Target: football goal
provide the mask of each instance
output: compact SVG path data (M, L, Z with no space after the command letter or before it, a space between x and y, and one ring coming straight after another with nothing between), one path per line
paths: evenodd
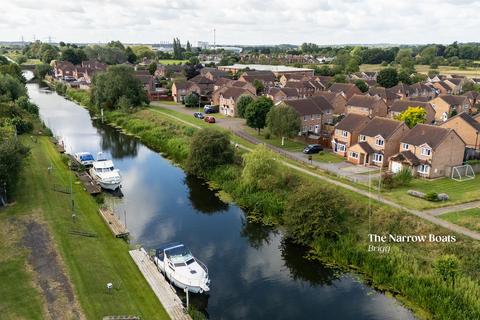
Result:
M471 165L459 165L461 166L456 166L452 167L452 171L451 176L452 179L458 181L463 181L470 180L475 178L475 174Z

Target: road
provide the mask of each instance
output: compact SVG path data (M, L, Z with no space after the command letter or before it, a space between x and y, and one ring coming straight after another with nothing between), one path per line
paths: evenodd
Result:
M374 192L374 193L369 192L331 178L317 174L306 169L283 160L278 160L284 165L290 168L309 175L329 183L349 190L370 198L377 201L409 213L434 224L476 240L480 240L480 233L473 231L438 218L435 216L450 212L463 210L476 207L480 205L480 201L453 206L433 209L422 211L408 208L392 201ZM191 115L194 111L183 108L179 108L173 105L160 104L156 103L153 105L159 105L168 109L182 112ZM193 127L202 128L189 122L169 114L163 113L161 111L150 108L151 111L157 112ZM246 150L251 151L252 149L239 144L239 147ZM294 158L308 164L311 164L296 156ZM229 119L222 119L227 123L231 120ZM285 156L285 151L281 150L281 154ZM247 139L250 142L255 143L253 140ZM239 124L235 124L231 126L235 127ZM244 132L238 135L240 136L244 135ZM234 123L241 123L240 120ZM228 124L224 124L228 127L230 127ZM287 155L287 156L292 152L288 152Z

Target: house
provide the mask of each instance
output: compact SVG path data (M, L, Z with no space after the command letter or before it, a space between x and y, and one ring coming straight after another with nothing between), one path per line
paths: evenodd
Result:
M468 148L476 150L480 149L480 123L475 120L472 116L465 112L463 112L455 116L440 124L440 127L445 128L454 129L465 143L467 149Z
M390 158L389 165L389 170L395 173L406 167L411 169L413 174L428 178L436 178L444 176L450 172L451 167L463 164L465 144L459 135L452 129L436 126L424 124L417 124L414 128L409 131L401 140L399 152Z
M409 86L401 82L395 86L388 89L391 92L396 94L402 98L406 98L409 97L410 93L410 89Z
M443 81L451 88L451 93L457 95L462 93L463 91L463 85L465 82L464 78L448 78Z
M246 71L237 79L240 81L245 82L253 84L255 80L257 80L261 82L264 86L265 87L272 87L274 86L277 79L276 78L273 72L269 71Z
M475 109L472 111L477 111L478 109L478 108L477 104L480 103L480 93L475 91L468 91L463 95L467 97L470 103L472 109Z
M274 87L269 89L267 96L271 99L276 103L281 101L288 100L300 99L300 96L297 89L288 87L278 88Z
M409 129L404 122L394 120L380 117L374 117L359 133L358 143L352 146L347 149L347 161L360 165L373 165L382 167L388 165L388 159L397 153L399 149L401 139L406 135Z
M218 79L219 78L229 78L231 74L225 71L219 70L216 68L205 67L200 70L200 75L205 77L212 81L214 81Z
M453 94L452 87L442 80L443 81L436 82L432 84L439 94Z
M71 62L67 61L54 61L53 64L53 69L55 78L59 79L72 78L73 80L73 76L75 68L75 67Z
M106 71L107 67L107 65L96 60L92 59L90 60L82 61L81 66L84 68L91 69L95 70Z
M409 89L409 93L408 98L414 99L417 98L422 97L430 100L436 97L436 90L433 88L422 83L415 83L411 85L410 85L408 89Z
M238 72L245 69L254 70L254 72L268 72L273 73L275 77L279 77L285 74L303 74L309 76L313 76L315 70L306 68L299 68L281 65L272 65L250 64L236 64L228 66L219 66L218 68L219 70L228 71L234 73Z
M311 77L300 73L301 74L297 74L293 73L295 74L284 74L280 77L279 81L282 86L286 86L286 83L290 81L292 82L297 81L304 81L311 80Z
M366 95L361 95L355 94L347 101L346 108L346 114L354 113L368 116L372 117L376 116L383 117L387 116L388 108L384 100L379 97Z
M329 92L342 93L347 100L351 98L353 95L358 94L362 94L362 93L358 88L358 87L353 84L345 83L333 83L328 89Z
M302 133L309 133L320 134L326 124L331 124L333 119L333 106L324 98L319 96L310 98L294 100L286 100L281 102L293 108L299 115L302 125Z
M334 78L330 76L316 76L312 79L315 81L320 82L323 87L328 88L331 82L332 83Z
M237 115L236 103L237 104L239 98L244 95L247 95L255 98L255 95L251 92L249 90L237 87L230 87L223 91L219 93L219 113L229 116L234 117Z
M333 107L334 109L333 113L336 115L341 115L345 114L346 110L346 106L347 100L343 94L334 92L324 91L319 91L314 94L314 96L321 96L325 98Z
M435 120L439 122L446 121L450 117L456 113L460 113L464 111L469 111L470 107L470 102L466 96L457 96L445 94L442 94L430 101L431 104L435 110Z
M172 84L172 88L171 88L173 100L178 103L183 103L185 97L190 94L193 93L200 95L201 89L196 83L189 81L176 81Z
M383 87L370 87L367 93L369 95L374 97L376 96L381 98L385 102L387 106L391 106L393 102L398 100L402 97L395 93Z
M357 114L352 113L347 115L339 122L335 126L335 127L332 139L332 148L333 152L345 158L347 154L347 149L358 142L359 132L372 120L368 116Z
M314 81L291 81L287 82L285 87L294 88L295 88L300 96L304 98L309 97L313 95L317 92L319 91L323 91L325 89L322 85L321 83Z
M430 124L435 121L435 110L431 104L427 102L416 101L406 100L398 100L393 103L390 108L388 114L389 118L393 119L398 116L405 111L410 107L420 107L426 110L426 123Z

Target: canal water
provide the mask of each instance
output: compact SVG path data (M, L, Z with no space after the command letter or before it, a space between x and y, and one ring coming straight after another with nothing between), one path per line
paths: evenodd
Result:
M64 141L67 152L88 151L95 155L100 151L108 153L123 176L123 198L112 203L123 218L124 213L134 242L149 248L155 248L163 243L180 240L191 249L194 255L208 266L212 282L209 296L194 296L191 301L212 319L414 319L413 315L395 300L373 290L356 279L354 275L341 273L334 269L303 259L304 249L289 242L280 234L266 227L247 223L243 211L235 205L222 202L202 181L186 175L182 170L138 141L92 119L84 108L36 84L27 84L30 97L39 107L41 117L54 133Z

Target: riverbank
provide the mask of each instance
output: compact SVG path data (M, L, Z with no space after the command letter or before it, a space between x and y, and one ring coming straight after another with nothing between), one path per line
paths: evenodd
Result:
M67 275L73 286L73 292L84 315L75 318L99 319L108 315L137 315L144 319L168 319L168 316L129 256L129 244L113 237L97 212L98 206L94 198L87 194L79 184L73 183L73 198L75 202L76 220L72 220L69 195L53 191L53 185L68 186L71 173L47 136L33 139L21 137L22 141L31 148L31 153L28 163L23 170L16 197L16 204L8 208L0 218L5 221L23 221L37 221L50 235L54 249L50 248L47 252L58 252ZM1 278L10 280L2 283L0 293L2 297L2 312L6 311L7 318L16 318L41 319L52 313L46 309L44 300L49 294L42 294L44 298L40 298L41 289L32 290L31 282L35 282L35 272L20 267L29 256L29 250L22 247L17 241L31 232L27 227L19 230L19 235L10 239L13 244L20 247L21 257L7 255L8 264L1 263ZM108 282L113 283L114 288L110 294L105 290ZM73 231L80 231L91 236L82 236ZM7 273L13 270L13 276ZM8 252L8 247L1 250ZM52 168L49 173L48 167Z
M389 234L427 234L450 235L445 230L415 217L374 202L372 208L372 214L368 216L368 199L350 191L342 189L337 191L342 193L348 201L350 212L348 220L348 230L337 242L319 240L310 244L313 249L310 256L348 268L354 269L372 281L373 285L397 294L397 298L413 309L420 318L459 319L470 319L480 316L479 302L480 290L478 283L479 275L478 243L457 235L457 243L412 243L391 245L391 253L368 252L368 233ZM195 129L180 122L149 110L141 110L132 114L120 112L109 112L105 114L106 121L139 137L145 144L153 149L167 154L176 162L183 166L188 149L188 142ZM253 217L266 223L281 226L285 201L291 190L279 188L272 190L251 192L240 188L239 178L242 168L239 164L219 168L207 175L215 186L229 193L237 203L249 212L249 218ZM461 274L457 279L454 289L440 279L433 269L433 261L446 254L454 254L459 258L461 265ZM324 183L312 177L295 173L293 177L300 179L300 183ZM326 188L334 188L326 184ZM292 170L282 168L287 172ZM457 301L452 305L451 300Z

